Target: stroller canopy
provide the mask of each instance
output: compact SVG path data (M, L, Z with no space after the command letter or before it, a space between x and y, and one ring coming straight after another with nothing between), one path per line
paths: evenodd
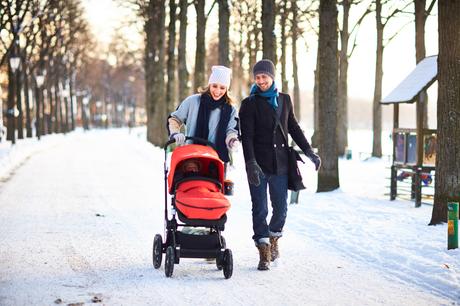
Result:
M191 159L200 161L201 165L199 172L199 176L207 177L214 179L220 183L223 189L224 183L224 164L219 158L217 153L212 147L194 144L191 144L178 147L176 147L171 156L170 169L168 176L168 189L170 194L174 193L175 184L178 176L179 178L183 173L181 167L184 162Z

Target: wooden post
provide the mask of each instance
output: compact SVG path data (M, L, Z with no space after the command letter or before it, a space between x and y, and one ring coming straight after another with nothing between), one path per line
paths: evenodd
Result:
M390 200L395 200L397 193L397 168L394 163L395 163L396 151L396 130L399 126L399 104L395 103L392 105L394 106L393 111L393 133L392 137L393 143L393 160L391 168L390 185Z
M423 134L424 128L423 123L424 111L424 107L423 107L426 102L426 95L420 94L416 102L416 150L417 154L416 157L416 161L415 182L415 207L420 207L421 205L422 184L421 183L421 169L423 162L423 140L424 132Z
M450 202L447 204L448 210L448 249L453 249L458 248L458 231L459 209L459 203L454 202Z
M395 200L397 193L397 178L396 180L397 174L397 169L395 165L392 165L391 168L391 173L390 192L390 200Z
M422 169L420 167L416 167L414 175L415 181L415 188L414 192L415 192L414 196L415 200L415 207L420 207L421 205L421 190L422 186L421 177L421 173Z

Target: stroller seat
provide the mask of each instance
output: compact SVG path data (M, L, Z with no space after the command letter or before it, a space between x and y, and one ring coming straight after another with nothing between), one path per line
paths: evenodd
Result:
M221 219L223 215L227 212L230 207L230 203L223 193L217 182L204 178L195 177L193 180L185 180L177 184L175 199L176 208L188 219L217 220Z

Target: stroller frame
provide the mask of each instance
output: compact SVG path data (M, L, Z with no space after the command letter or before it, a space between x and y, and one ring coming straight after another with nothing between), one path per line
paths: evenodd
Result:
M224 277L228 279L232 276L233 270L233 258L231 250L226 248L226 242L220 231L224 231L224 226L227 218L225 213L219 220L189 219L180 210L176 210L176 188L174 188L174 194L171 200L171 219L168 215L168 176L169 170L167 166L167 161L168 147L176 141L174 139L167 142L164 146L164 218L165 222L164 231L164 242L161 234L156 234L153 241L153 265L155 269L160 269L162 261L162 255L165 254L165 273L166 277L171 277L174 270L174 264L179 264L181 258L210 258L216 260L216 266L218 270L223 270ZM209 233L204 235L199 235L184 233L178 229L185 227L205 227L209 229ZM191 140L199 144L209 146L215 150L214 145L208 141L200 138L192 137L186 137L186 140ZM221 182L205 177L197 177L194 179L202 179L214 182L222 189ZM177 185L187 179L183 179L173 183Z

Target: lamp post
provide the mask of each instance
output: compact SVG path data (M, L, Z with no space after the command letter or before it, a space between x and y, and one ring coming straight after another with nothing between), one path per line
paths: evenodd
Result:
M15 89L14 75L19 67L20 63L20 58L14 55L10 57L9 62L10 71L11 73L9 77L8 100L8 106L6 114L7 114L7 140L11 140L12 144L15 144L16 140L16 134L15 129L16 131L15 116L15 107L16 107L14 94L16 90Z
M111 103L106 103L106 109L105 116L101 117L106 119L103 119L103 123L105 128L108 128L109 121L109 119L112 124L114 121L113 114L112 110L113 108Z
M64 133L68 132L69 130L69 104L68 106L70 94L68 85L65 85L65 86L62 91L62 97L64 98L65 114L65 120L64 125L65 123Z
M117 115L118 126L121 127L123 125L124 121L124 117L122 112L124 108L123 104L120 103L116 105Z
M88 117L87 113L87 109L89 102L90 98L86 96L82 98L82 105L83 103L82 112L82 116L83 126L84 130L89 130Z
M96 106L96 110L95 112L96 114L94 118L96 122L96 126L102 127L101 115L102 115L100 110L102 106L102 101L96 101L95 106Z
M42 134L43 124L43 118L40 118L40 113L41 113L40 109L41 101L41 87L43 86L44 82L44 75L38 74L37 74L35 80L36 78L36 120L35 124L36 130L36 135L39 140Z

